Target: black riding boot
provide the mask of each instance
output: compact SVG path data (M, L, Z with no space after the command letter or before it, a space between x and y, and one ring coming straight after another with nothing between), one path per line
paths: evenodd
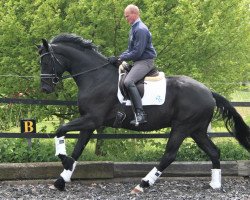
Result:
M135 85L129 87L128 88L130 99L132 102L132 103L134 106L136 114L135 119L130 122L130 123L136 125L134 126L138 126L140 124L145 123L147 122L146 117L146 115L143 110L141 99L139 92Z

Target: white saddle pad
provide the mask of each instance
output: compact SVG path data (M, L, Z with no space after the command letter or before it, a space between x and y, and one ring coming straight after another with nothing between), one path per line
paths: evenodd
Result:
M166 90L166 80L165 76L163 72L159 72L161 77L162 75L163 77L159 80L151 79L150 76L147 80L147 77L144 81L144 94L142 98L142 105L161 105L165 102ZM131 105L131 101L129 100L124 100L124 98L121 92L118 83L118 91L117 95L120 102L121 103L125 103L125 105L129 106ZM120 81L121 75L120 73L119 77L119 81Z

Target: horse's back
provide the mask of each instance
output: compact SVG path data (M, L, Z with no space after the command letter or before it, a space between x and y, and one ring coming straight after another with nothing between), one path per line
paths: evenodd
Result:
M199 115L208 114L210 115L212 113L215 106L215 101L210 90L203 84L187 76L174 76L170 77L167 77L167 93L166 100L170 100L172 105L171 105L175 112L175 116L176 116L183 119L187 118L191 116L195 116L200 117Z

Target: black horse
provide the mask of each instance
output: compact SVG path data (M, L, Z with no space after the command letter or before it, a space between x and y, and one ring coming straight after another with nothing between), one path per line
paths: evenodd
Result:
M121 105L117 97L118 68L108 62L107 58L100 54L95 46L90 41L85 40L78 36L70 34L61 34L52 39L50 43L43 39L43 44L38 46L39 53L41 58L41 87L43 92L49 93L53 92L58 81L68 77L62 75L66 70L78 85L78 104L80 117L58 128L55 139L56 145L56 153L63 163L64 170L54 184L59 190L64 190L66 182L70 181L71 176L75 168L76 162L87 144L94 130L102 126L108 127L112 127L116 118L117 111L121 109ZM151 186L168 166L175 160L177 152L184 139L190 136L197 144L210 158L212 162L212 178L210 185L213 189L222 187L221 186L220 152L207 135L207 128L213 117L215 106L222 116L229 132L235 136L241 145L250 152L250 130L241 117L227 99L216 93L212 92L201 83L186 76L172 76L166 78L167 82L166 91L166 100L163 105L153 106L145 106L145 110L148 115L148 123L137 126L131 125L130 122L134 117L132 110L128 105L124 110L126 117L121 126L122 128L139 131L149 131L156 130L167 127L171 127L170 137L167 143L165 152L160 161L159 165L152 169L132 191L131 193L142 192L144 188ZM64 136L69 131L80 131L79 137L74 150L71 156L67 156L64 141Z

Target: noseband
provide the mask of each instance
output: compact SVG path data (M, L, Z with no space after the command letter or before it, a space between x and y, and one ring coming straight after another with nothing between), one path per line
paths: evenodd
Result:
M49 51L44 53L40 55L40 57L41 61L43 57L47 55L50 55L53 62L52 68L53 72L52 74L41 74L41 78L48 79L52 79L52 83L56 85L56 84L60 83L58 82L64 79L71 78L72 78L89 72L97 70L106 66L110 64L110 62L109 61L102 65L95 68L84 71L73 75L69 75L60 77L58 77L55 66L56 62L60 64L59 65L63 67L62 63L59 60L55 55L55 54L51 45L49 44L48 43L49 49Z

